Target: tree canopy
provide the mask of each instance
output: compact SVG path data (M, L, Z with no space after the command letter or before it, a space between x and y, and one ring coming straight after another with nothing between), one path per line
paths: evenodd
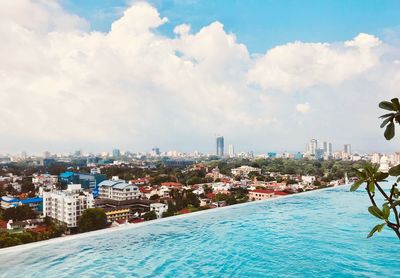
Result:
M101 208L90 208L86 210L85 210L79 218L78 221L78 228L80 232L85 232L92 231L104 228L107 226L107 218L105 213L103 209Z

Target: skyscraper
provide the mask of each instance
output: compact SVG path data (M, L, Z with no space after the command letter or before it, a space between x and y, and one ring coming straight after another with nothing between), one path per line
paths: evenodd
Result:
M323 147L324 155L329 156L333 155L332 154L332 143L324 141L323 143Z
M315 139L311 139L309 144L308 147L308 151L311 155L315 155L316 154L316 150L318 147L318 141Z
M325 140L323 143L323 148L324 154L327 154L328 152L328 144Z
M224 154L224 137L222 136L217 136L216 139L216 155L219 156L223 156Z
M351 144L344 144L344 153L349 154L350 156L351 152Z
M152 150L152 154L153 156L157 156L160 155L160 151L158 147L154 147Z
M228 154L230 157L234 157L235 155L234 145L233 144L229 144L228 147Z
M120 156L120 150L118 149L113 149L112 153L114 158L119 158Z

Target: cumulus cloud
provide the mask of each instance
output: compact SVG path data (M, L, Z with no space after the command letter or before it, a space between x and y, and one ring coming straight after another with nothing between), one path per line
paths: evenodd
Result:
M322 43L308 43L296 42L276 47L272 49L255 61L254 67L249 71L248 78L249 82L256 84L267 90L281 90L291 92L318 85L337 85L358 75L366 71L376 65L379 61L380 54L376 47L380 45L381 41L372 35L364 34L360 34L352 40L341 43L334 44Z
M176 37L172 38L163 35L155 29L169 21L152 6L144 2L137 2L127 9L120 18L113 23L108 33L88 31L89 24L83 19L64 11L58 2L18 0L0 2L0 102L0 127L3 145L0 152L24 150L69 150L80 147L94 151L116 147L134 150L146 150L157 144L164 149L172 149L213 151L214 133L224 134L229 143L236 143L237 149L261 151L303 147L305 140L319 136L341 142L356 140L355 145L366 146L371 139L382 138L375 121L379 112L375 107L380 98L393 97L400 83L398 47L384 43L377 37L367 34L361 34L345 42L329 43L313 43L295 42L278 46L261 55L253 56L244 44L239 43L234 34L225 32L222 22L214 22L192 34L188 24L176 26L174 30ZM295 111L309 115L302 126L296 126ZM302 134L295 143L291 138L293 133ZM368 109L368 113L354 113L355 106L359 110ZM355 121L343 120L351 116ZM355 129L350 122L358 122Z

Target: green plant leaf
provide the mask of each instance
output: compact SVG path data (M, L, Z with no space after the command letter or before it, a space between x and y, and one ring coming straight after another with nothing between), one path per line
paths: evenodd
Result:
M380 172L379 171L375 177L376 181L382 181L388 177L389 175L388 173Z
M369 234L368 234L367 238L370 238L373 234L374 236L374 233L378 231L379 232L381 232L383 228L386 224L387 223L382 223L384 224L379 224L373 227Z
M368 182L368 190L372 193L376 192L375 191L375 183L373 181L369 181L371 182Z
M385 127L388 123L393 121L393 118L387 118L389 119L385 119L380 126L381 128Z
M363 180L359 180L355 182L354 183L351 187L350 190L352 192L357 190L363 182Z
M358 170L360 169L353 168L357 177L361 179L365 179L366 177L366 173L363 171Z
M366 173L372 175L374 173L374 169L372 165L373 164L368 163L366 164L365 164L364 168Z
M399 205L400 205L400 200L396 200L398 201L393 202L391 206L389 207L391 208L395 207Z
M392 111L396 111L396 107L395 106L392 102L387 101L383 101L379 103L379 107L386 110Z
M378 207L374 206L370 206L368 209L369 212L374 216L380 219L386 219L383 217L383 213Z
M391 99L391 101L398 112L400 109L400 103L398 98L395 98Z
M386 114L382 115L378 118L384 119L382 118L393 117L394 117L395 113L388 113Z
M395 133L395 126L393 122L392 122L387 125L385 130L384 135L387 140L391 140L394 137Z
M389 175L394 176L399 176L400 174L400 163L399 165L392 167L389 169Z
M386 204L384 204L382 208L383 217L387 220L390 214L390 209L388 205Z

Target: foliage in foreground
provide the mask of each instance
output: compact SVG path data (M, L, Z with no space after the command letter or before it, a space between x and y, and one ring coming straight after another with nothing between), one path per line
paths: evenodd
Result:
M386 226L393 230L400 240L400 216L398 210L400 203L400 193L398 187L398 183L400 180L400 165L390 168L388 173L380 172L378 165L367 164L361 169L356 171L358 181L353 184L350 191L356 191L363 183L367 186L365 188L372 205L368 208L368 212L383 222L373 227L367 237L371 237L374 233L379 232ZM385 129L384 135L387 140L391 140L395 135L395 123L400 124L400 104L398 98L394 98L390 101L382 101L379 105L380 108L391 111L390 112L379 117L384 119L381 125L381 128L387 127ZM390 188L389 192L386 192L379 183L385 181L388 176L392 176L396 178L396 182ZM377 198L377 194L384 199L379 205L378 202L381 198Z

